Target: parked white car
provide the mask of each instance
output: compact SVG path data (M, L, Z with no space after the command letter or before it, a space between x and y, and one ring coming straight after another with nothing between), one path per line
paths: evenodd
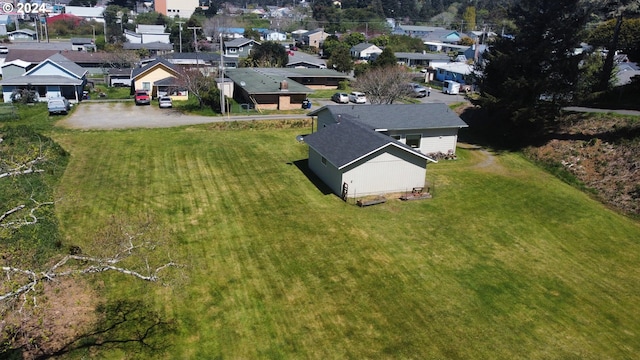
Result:
M165 96L163 96L158 99L159 108L172 108L172 101L171 97Z
M349 101L358 104L365 104L367 100L365 94L361 92L354 91L349 94Z

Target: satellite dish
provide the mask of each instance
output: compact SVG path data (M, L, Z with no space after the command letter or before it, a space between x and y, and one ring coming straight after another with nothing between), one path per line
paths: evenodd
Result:
M241 80L240 85L244 87L246 84L243 80L242 82Z

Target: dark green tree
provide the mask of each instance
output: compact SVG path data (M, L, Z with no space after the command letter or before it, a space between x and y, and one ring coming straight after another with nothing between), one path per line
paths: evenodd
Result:
M322 53L324 57L329 58L332 54L333 50L338 47L346 45L339 40L337 36L333 35L329 35L322 44Z
M254 46L251 54L247 62L249 64L253 67L285 67L288 62L288 55L283 45L273 41L266 41L258 45Z
M342 40L346 44L351 47L364 42L366 41L364 34L357 32L352 32L344 37Z
M256 41L261 41L261 36L259 32L259 31L256 30L251 28L246 28L245 27L243 36L248 39L252 39Z
M614 1L604 1L604 10L608 11L609 14L615 18L615 24L613 28L612 36L608 46L608 52L604 62L602 71L600 75L600 80L598 84L597 90L603 91L607 89L609 85L614 66L614 59L615 51L618 50L618 46L620 38L620 33L624 19L633 14L637 14L640 9L640 1L636 0L616 0Z
M477 67L481 75L477 79L480 89L480 96L476 104L489 111L491 118L497 122L503 133L512 135L513 145L519 145L524 137L544 128L547 123L568 100L575 89L580 75L579 64L582 56L574 55L573 49L579 45L580 41L579 33L585 23L587 14L578 10L580 0L553 1L547 0L522 0L512 8L510 13L517 26L517 32L511 37L498 39L484 56L485 62Z
M344 44L334 49L331 55L328 60L327 65L328 67L344 73L351 71L353 69L354 63L350 55L350 48Z
M375 60L371 62L371 68L381 68L391 66L397 66L397 59L394 54L392 50L387 46L382 52Z
M622 51L630 57L632 61L636 61L640 60L640 18L625 20L622 24L619 33L618 44L617 48ZM617 21L613 19L601 24L591 31L588 37L588 43L596 47L602 47L607 48L613 35L614 28Z

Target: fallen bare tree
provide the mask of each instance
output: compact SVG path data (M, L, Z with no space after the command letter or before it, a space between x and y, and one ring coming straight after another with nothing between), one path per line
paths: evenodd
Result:
M161 273L166 269L179 266L171 258L165 231L155 226L150 216L110 217L102 230L95 233L92 239L81 241L92 254L84 253L79 245L69 245L65 251L53 211L56 201L39 201L35 199L53 199L53 186L63 171L68 154L50 139L41 136L29 128L0 128L0 215L0 254L2 259L0 285L0 358L13 357L25 359L45 358L62 354L77 349L110 344L114 346L131 343L147 348L161 348L161 344L156 344L158 328L168 329L171 322L163 320L160 314L144 308L136 309L131 301L120 301L130 314L119 320L122 313L115 308L114 312L100 311L111 306L96 295L91 275L109 272L120 274L145 282L159 282ZM172 281L165 276L162 283Z

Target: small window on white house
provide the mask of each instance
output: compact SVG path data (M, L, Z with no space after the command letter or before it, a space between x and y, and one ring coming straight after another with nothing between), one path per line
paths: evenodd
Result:
M420 148L420 144L421 136L420 134L416 135L407 135L406 138L406 145L407 145L413 148Z
M152 90L151 89L150 82L143 82L142 85L142 89L148 91Z
M324 157L321 158L321 163L326 166L327 162L326 158Z

